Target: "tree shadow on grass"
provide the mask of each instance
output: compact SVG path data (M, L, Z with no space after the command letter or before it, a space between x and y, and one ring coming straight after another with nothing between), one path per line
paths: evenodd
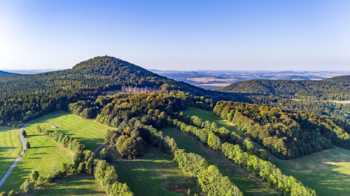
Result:
M90 194L91 195L105 195L107 194L103 191L94 190L93 188L96 187L96 183L95 179L91 176L72 176L63 179L55 184L50 186L44 187L44 189L40 190L35 194L38 195L86 195ZM90 188L84 188L86 187L92 187Z
M141 159L138 159L130 161L117 161L116 168L120 181L127 184L131 190L136 195L172 195L172 193L180 193L185 194L189 187L194 192L194 190L198 190L198 186L196 182L191 178L185 175L175 162L172 161L172 157L164 154L156 149L150 146L147 147L148 154Z

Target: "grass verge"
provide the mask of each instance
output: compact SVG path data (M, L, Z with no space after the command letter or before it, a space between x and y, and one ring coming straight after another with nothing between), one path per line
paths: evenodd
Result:
M4 176L7 171L18 156L22 150L22 146L19 135L19 130L17 129L13 129L5 127L0 127L0 179Z

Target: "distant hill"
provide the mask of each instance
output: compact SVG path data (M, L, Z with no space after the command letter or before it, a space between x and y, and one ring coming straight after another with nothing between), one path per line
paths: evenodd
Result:
M280 80L309 80L311 79L305 76L291 75L292 76L288 76L281 78L278 79Z
M350 76L339 76L337 77L317 81L313 80L252 80L235 83L228 86L219 91L226 92L247 93L251 93L265 95L271 95L291 97L296 96L315 96L323 99L332 100L350 100Z
M11 75L15 73L4 72L6 71L0 71L0 76Z
M56 71L59 69L23 69L19 70L5 69L4 71L16 74L33 74L42 73Z
M180 82L158 75L138 66L114 57L104 56L102 57L96 57L82 62L76 65L72 69L29 75L13 75L6 77L0 77L0 121L10 121L11 119L24 122L47 113L67 107L68 103L74 101L81 99L95 98L100 94L106 91L115 90L120 90L122 86L148 87L165 90L179 90L189 92L195 95L210 95L221 94L218 92L207 91L184 82Z

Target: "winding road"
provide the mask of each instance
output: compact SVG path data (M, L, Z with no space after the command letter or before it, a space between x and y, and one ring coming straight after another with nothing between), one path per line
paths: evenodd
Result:
M26 144L24 136L23 138L23 133L24 129L28 124L33 122L46 116L57 112L53 112L53 113L48 114L38 118L26 123L20 128L20 133L19 131L21 141L23 148L22 152L20 154L13 163L1 180L0 183L0 187L2 186L5 181L11 173L14 168L20 160L24 153L27 149L26 148Z

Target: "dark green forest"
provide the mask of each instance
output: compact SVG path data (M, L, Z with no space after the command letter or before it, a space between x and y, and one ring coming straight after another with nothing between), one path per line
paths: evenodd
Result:
M228 101L219 101L214 109L216 115L235 124L252 139L267 149L276 156L282 159L290 159L303 156L326 149L328 149L335 145L348 149L350 148L350 138L348 133L350 133L350 123L345 120L312 114L301 111L287 110L280 108L270 107L261 105L241 103Z
M56 110L66 109L70 103L80 100L95 100L97 96L107 91L120 90L123 86L146 87L168 91L175 91L180 90L192 93L198 95L206 95L211 96L217 94L216 92L210 92L183 82L180 82L160 76L140 67L119 59L112 57L105 56L103 57L98 57L84 61L76 65L72 69L31 75L12 75L0 77L0 124L13 121L26 122Z

